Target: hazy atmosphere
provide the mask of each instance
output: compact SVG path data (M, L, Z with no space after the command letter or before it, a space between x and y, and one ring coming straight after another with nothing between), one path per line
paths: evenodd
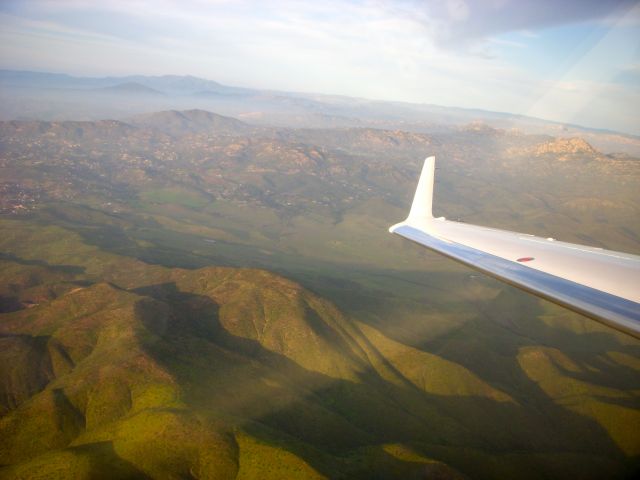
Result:
M194 75L233 85L255 88L311 92L502 111L640 135L637 107L640 103L640 7L637 1L568 0L560 3L546 0L344 1L309 2L289 0L257 1L118 1L96 2L77 0L31 1L5 1L0 4L0 65L5 69L47 71L85 76L133 75Z
M442 1L169 1L0 1L0 480L192 480L632 480L640 477L640 5L637 1L458 0Z

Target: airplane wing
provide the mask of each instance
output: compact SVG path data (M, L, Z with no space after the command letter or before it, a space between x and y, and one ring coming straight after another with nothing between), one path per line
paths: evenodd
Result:
M435 158L430 156L425 161L409 215L405 221L392 226L389 231L519 288L556 303L640 339L640 256L557 241L553 239L446 220L444 217L434 218L432 212Z

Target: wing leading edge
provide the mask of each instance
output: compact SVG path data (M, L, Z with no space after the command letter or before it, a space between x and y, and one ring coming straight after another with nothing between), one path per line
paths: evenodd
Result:
M425 161L409 215L406 220L391 227L389 231L515 286L568 308L640 339L640 257L633 255L542 238L531 235L473 225L433 217L432 210L435 158L430 156Z

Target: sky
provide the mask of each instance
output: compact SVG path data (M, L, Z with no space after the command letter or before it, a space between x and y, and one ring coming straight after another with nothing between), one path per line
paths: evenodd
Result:
M81 76L190 74L234 86L331 94L502 111L640 135L640 0L392 0L307 0L133 0L123 1L55 0L26 1L0 0L0 68L64 73Z

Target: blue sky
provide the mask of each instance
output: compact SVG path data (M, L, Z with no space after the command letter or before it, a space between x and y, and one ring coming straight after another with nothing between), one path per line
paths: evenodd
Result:
M140 74L189 74L239 86L333 94L504 111L640 134L640 1L570 0L446 0L258 1L236 0L145 0L111 1L62 0L18 1L0 1L0 67L94 76Z

